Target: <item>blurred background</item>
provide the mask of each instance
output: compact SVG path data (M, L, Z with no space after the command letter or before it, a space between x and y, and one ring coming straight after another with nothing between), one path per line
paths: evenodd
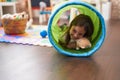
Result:
M33 19L33 23L36 24L42 24L40 23L45 24L43 23L47 24L48 19L52 11L52 8L59 3L64 1L68 1L66 0L0 0L0 17L5 14L10 13L14 13L18 12L17 13L25 11L26 12L29 14L29 18L32 18ZM101 14L102 14L105 20L116 20L120 19L120 0L81 0L87 2L91 4L96 7ZM45 17L41 19L45 19L44 18L46 19L42 21L40 21L41 16L40 18L41 14L40 12L42 9L42 7L45 7L45 10L48 11L44 13L45 15ZM40 2L45 2L42 4L40 4Z

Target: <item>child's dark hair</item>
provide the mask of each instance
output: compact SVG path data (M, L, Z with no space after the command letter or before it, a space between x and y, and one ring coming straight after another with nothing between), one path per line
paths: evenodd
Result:
M89 39L91 39L91 35L93 34L94 29L93 25L94 26L92 21L90 17L87 15L81 14L77 16L72 20L72 21L70 25L70 27L68 31L71 29L72 26L77 26L84 27L86 32L84 36L82 37L85 37ZM67 38L70 39L69 32L68 33L68 34ZM67 39L67 41L68 41L68 40Z
M86 15L82 14L81 14L77 16L75 16L77 17L73 19L70 25L70 29L72 26L83 26L85 28L86 32L84 36L85 37L89 37L93 34L94 26L93 28L93 23L90 17Z

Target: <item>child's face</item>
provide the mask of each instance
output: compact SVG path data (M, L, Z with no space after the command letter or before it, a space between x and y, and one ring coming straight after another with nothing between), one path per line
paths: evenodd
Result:
M78 26L72 26L69 33L70 34L70 38L74 40L76 40L82 38L86 32L84 28L85 27L80 26L82 27Z

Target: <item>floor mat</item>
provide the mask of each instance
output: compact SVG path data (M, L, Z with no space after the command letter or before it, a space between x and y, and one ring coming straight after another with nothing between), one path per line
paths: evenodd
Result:
M45 37L47 38L42 38L40 35L40 31L45 30L47 30L47 26L43 25L33 25L32 28L26 30L26 33L18 35L6 35L4 32L4 30L1 26L0 29L0 42L14 43L25 44L33 45L44 46L51 47L52 46L50 42L49 41L48 36Z

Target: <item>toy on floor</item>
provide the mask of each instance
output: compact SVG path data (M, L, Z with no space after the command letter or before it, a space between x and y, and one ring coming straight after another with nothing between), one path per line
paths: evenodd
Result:
M26 12L22 12L20 13L9 14L5 14L0 18L2 19L6 19L17 20L24 19L28 19L28 14Z
M44 38L47 36L47 31L46 30L42 30L40 33L41 37Z
M28 20L28 14L25 12L21 12L21 13L7 14L5 14L1 17L2 23L4 30L5 33L11 35L21 34L25 33L26 25L26 24Z
M90 48L91 46L91 45L90 41L86 38L80 38L82 39L78 39L76 42L77 46L76 45L76 50L79 50L80 48L83 49Z

